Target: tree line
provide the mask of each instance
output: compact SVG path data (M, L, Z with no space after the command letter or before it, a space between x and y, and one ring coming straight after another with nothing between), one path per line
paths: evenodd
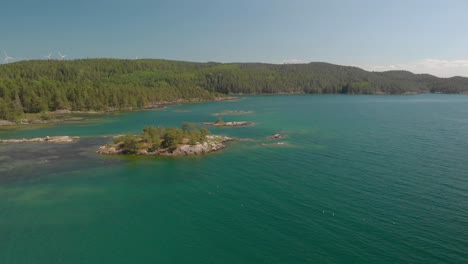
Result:
M163 102L212 100L224 94L293 93L392 94L415 93L468 93L468 77L439 78L425 74L414 74L404 71L370 72L354 67L342 66L325 63L293 64L229 63L199 63L150 59L134 60L104 59L83 59L70 61L46 60L26 61L0 65L0 119L17 120L25 113L38 113L65 109L82 111L121 110L149 107Z

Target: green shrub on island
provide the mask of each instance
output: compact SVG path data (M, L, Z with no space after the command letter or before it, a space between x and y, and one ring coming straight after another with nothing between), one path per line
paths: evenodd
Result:
M139 141L139 140L136 135L130 134L126 134L122 139L120 146L124 153L131 154L136 154L138 151L140 146Z
M170 150L172 150L176 149L178 144L182 144L183 143L184 135L183 130L179 128L171 127L166 130L166 131L163 137L163 141L161 142L161 146L162 148L166 148Z
M148 126L143 129L142 134L142 138L144 142L144 143L148 144L148 151L153 152L157 150L160 147L161 143L161 139L158 128L152 126Z
M50 115L44 112L41 113L39 118L42 120L51 120L52 118Z
M131 133L114 138L113 144L125 154L135 154L142 150L146 150L148 152L155 152L161 150L166 150L173 151L181 144L195 145L198 143L202 143L206 141L206 136L210 135L210 131L205 128L198 129L194 124L188 123L184 123L181 128L173 127L166 128L162 127L149 126L145 127L139 135L135 135Z
M202 128L198 131L200 131L200 136L201 138L205 138L206 136L211 134L209 130L205 128Z

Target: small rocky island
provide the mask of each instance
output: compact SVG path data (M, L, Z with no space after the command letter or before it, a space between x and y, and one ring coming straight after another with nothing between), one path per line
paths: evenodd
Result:
M269 137L267 138L269 139L281 139L285 137L284 135L278 133L273 135Z
M221 150L225 147L225 142L235 140L224 136L210 135L210 132L205 128L197 129L194 124L184 123L182 128L171 127L169 128L149 126L144 128L142 132L138 135L130 134L115 137L112 143L101 147L96 151L98 154L117 155L151 155L174 156L200 155Z
M206 125L222 127L230 127L247 126L254 125L254 123L253 122L243 121L234 121L224 122L221 116L218 116L218 118L216 122L205 122L202 124Z

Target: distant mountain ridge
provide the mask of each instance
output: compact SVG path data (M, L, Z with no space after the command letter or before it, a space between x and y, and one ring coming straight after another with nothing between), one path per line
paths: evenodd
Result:
M23 113L34 113L64 109L77 110L97 110L139 108L149 106L159 102L165 102L199 100L210 100L221 94L298 93L307 93L378 94L437 93L468 93L468 78L463 77L441 78L427 74L415 74L405 71L369 72L357 67L336 65L322 62L315 62L304 64L229 63L208 62L204 63L151 59L128 60L116 59L82 59L78 60L36 60L0 65L0 119L16 119Z

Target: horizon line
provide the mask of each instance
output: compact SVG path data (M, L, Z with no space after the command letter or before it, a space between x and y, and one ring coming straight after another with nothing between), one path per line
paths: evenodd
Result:
M294 65L325 64L344 67L351 67L360 69L367 72L374 73L397 72L407 72L416 75L429 75L438 78L446 79L455 78L468 78L468 76L457 75L445 76L440 76L427 72L417 72L403 68L410 64L400 64L385 66L353 65L336 63L324 61L314 61L292 60L285 60L281 62L271 62L249 61L234 61L230 62L212 61L183 60L160 58L138 58L140 57L132 58L110 57L87 57L85 58L71 58L67 59L53 58L50 59L46 58L23 58L15 59L15 61L7 63L0 63L0 65L6 65L32 61L56 61L61 62L67 61L90 60L108 59L109 60L151 60L170 61L177 62L198 63L235 64L254 64L277 65ZM433 60L428 59L423 61L436 62L442 61L445 62L449 62L451 61ZM468 61L462 60L456 60L453 62L460 62L468 64ZM382 70L371 69L373 68L381 68Z

